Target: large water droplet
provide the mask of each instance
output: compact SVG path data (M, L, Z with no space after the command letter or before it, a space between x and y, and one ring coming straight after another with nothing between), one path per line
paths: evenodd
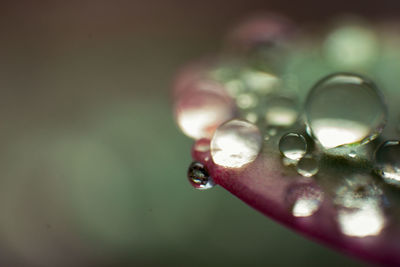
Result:
M291 211L294 217L307 217L312 215L318 210L321 205L323 198L323 193L321 189L316 185L312 183L302 183L298 184L294 184L289 187L287 191L286 200Z
M297 120L298 114L298 109L296 103L293 99L286 97L278 96L280 97L270 97L265 105L266 105L265 116L266 121L268 125L270 125L282 127L286 127L291 125Z
M314 157L310 156L306 156L302 158L301 158L298 163L296 169L299 174L305 177L309 177L313 176L317 174L319 170L319 166L318 162Z
M376 170L381 177L387 182L391 184L400 185L400 141L387 141L381 145L376 152L375 157Z
M178 125L184 133L190 137L197 139L205 137L211 137L214 131L220 124L233 117L235 110L233 100L229 97L220 84L210 81L206 81L198 81L194 84L192 89L188 89L181 96L177 97L177 100L175 104L175 115Z
M305 110L307 130L311 135L317 139L322 146L328 149L345 145L358 144L364 144L376 138L382 130L386 122L387 113L387 109L382 96L380 92L374 83L358 75L345 73L339 73L328 76L317 83L309 93L306 101Z
M262 137L258 127L248 122L234 119L222 125L216 130L211 142L211 153L214 163L225 167L238 168L255 160L262 147Z
M307 144L305 139L301 134L295 133L289 133L281 137L281 138L279 142L279 149L283 156L292 160L298 160L303 157L307 150Z
M196 162L192 162L188 169L187 176L189 180L190 183L197 189L203 190L211 188L216 185L215 184L209 174L205 167L202 163Z

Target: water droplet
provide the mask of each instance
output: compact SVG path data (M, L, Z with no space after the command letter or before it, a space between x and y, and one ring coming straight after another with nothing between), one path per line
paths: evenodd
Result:
M242 78L247 88L255 92L262 94L267 94L277 89L280 83L280 79L276 76L270 73L262 71L256 70L247 69L242 72Z
M336 191L336 196L334 200L335 204L339 206L338 213L338 220L339 226L343 234L356 237L374 236L379 235L386 224L386 218L382 208L383 193L372 181L371 177L363 175L356 175L352 177L344 179L343 183Z
M297 120L298 114L298 109L296 103L293 99L286 97L279 96L277 97L270 97L266 103L265 117L267 124L280 127L287 127L293 124Z
M358 75L345 73L338 73L326 77L317 83L309 93L306 101L305 110L307 129L310 135L316 138L322 146L328 149L345 145L364 144L376 138L381 132L386 123L387 111L382 95L374 83Z
M216 128L222 123L232 118L235 112L234 104L231 98L227 94L222 86L217 83L209 81L199 81L192 89L186 90L184 94L178 97L175 106L175 115L177 123L183 132L190 137L197 139L205 137L210 137Z
M375 154L375 159L376 169L379 175L387 182L391 184L400 185L400 141L386 141L379 147Z
M234 120L229 121L219 127L215 132L211 142L211 155L214 163L225 167L238 168L255 160L262 147L262 136L257 126L246 121L234 119Z
M314 157L310 156L306 156L302 158L298 161L297 168L296 168L298 173L303 176L306 177L311 177L317 174L319 170L319 166L318 162Z
M298 160L304 156L307 150L307 144L305 139L301 134L295 133L290 133L286 134L282 137L281 138L279 142L279 149L283 156L290 159L294 160Z
M307 217L312 215L318 210L322 203L323 199L323 193L321 189L316 185L312 183L303 183L297 184L297 183L292 185L288 188L286 197L286 201L291 211L293 216L298 217Z
M187 174L190 183L197 189L203 190L211 188L215 186L215 184L209 174L205 167L202 163L197 162L193 162L189 167Z
M338 28L329 35L324 45L324 50L326 57L330 63L339 68L345 68L364 67L367 65L371 64L378 54L379 46L379 42L375 33L366 27L358 25L347 25Z
M242 109L247 109L252 108L256 106L258 102L257 96L255 94L249 93L245 93L238 95L236 99L237 105L237 106Z

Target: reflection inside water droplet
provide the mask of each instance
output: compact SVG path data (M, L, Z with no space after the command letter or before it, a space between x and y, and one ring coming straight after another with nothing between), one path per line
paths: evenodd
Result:
M339 207L337 219L341 230L345 235L357 237L374 236L378 235L386 225L386 218L383 211L382 206L383 193L372 181L371 177L363 175L357 175L344 180L343 184L337 189L336 194L335 202Z
M375 162L377 173L387 182L391 184L400 185L400 141L387 141L381 145L376 152L375 157Z
M202 190L209 189L215 186L215 185L204 165L198 162L194 162L189 166L187 176L189 180L189 181L192 185L194 188Z
M319 170L319 166L318 162L314 157L310 156L305 156L299 160L297 165L296 168L297 172L301 175L305 177L311 177L317 174Z
M382 130L386 122L386 106L380 92L373 83L355 74L340 73L331 75L319 81L309 93L306 101L305 110L307 129L310 135L316 138L322 146L329 149L340 146L354 144L364 144L376 138Z
M279 149L283 156L290 159L294 160L298 160L302 157L303 157L306 152L307 148L307 144L305 139L301 134L293 133L288 133L281 138L279 142Z
M296 104L294 100L290 98L284 97L272 97L268 99L266 104L265 117L267 124L270 125L282 127L287 127L293 124L297 120L298 114L298 109Z
M211 141L211 153L214 163L226 167L238 168L255 160L262 147L262 136L257 126L246 121L236 120L236 119L227 122L219 127L216 131Z
M310 183L303 183L301 184L297 184L291 185L287 191L286 201L290 208L293 216L298 217L307 217L312 215L318 210L321 205L323 198L323 193L321 189L317 185Z

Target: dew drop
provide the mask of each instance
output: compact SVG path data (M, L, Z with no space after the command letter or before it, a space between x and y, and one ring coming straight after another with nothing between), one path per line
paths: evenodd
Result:
M379 47L379 40L374 32L366 27L359 25L347 25L338 28L330 34L325 42L324 47L325 56L331 64L339 68L346 68L363 67L372 63L378 55Z
M181 129L186 135L195 139L206 137L211 137L215 129L222 123L232 118L235 112L234 104L232 100L224 90L224 89L220 84L209 81L199 81L195 84L193 84L193 88L186 90L184 94L178 97L175 106L175 117L178 124Z
M386 123L387 109L380 91L377 88L374 83L356 74L342 73L337 73L326 77L318 82L308 94L305 106L305 113L308 133L320 142L320 144L327 149L347 145L364 144L376 138L381 132Z
M192 162L188 169L187 176L189 180L189 181L192 185L194 188L202 190L209 189L215 186L215 184L209 174L205 167L202 163L196 162Z
M310 156L304 156L306 157L301 158L298 163L296 169L299 174L305 177L311 177L317 174L319 170L319 166L318 162L314 157Z
M281 81L280 80L277 76L271 73L257 70L249 69L247 69L242 72L241 76L244 83L249 90L253 92L257 92L259 94L264 95L269 93L277 89L278 88Z
M298 160L304 156L307 150L307 144L305 139L301 134L295 133L288 133L281 137L280 141L279 142L279 149L283 156L292 160Z
M323 199L323 193L321 189L316 185L312 183L302 183L298 184L294 184L289 187L287 191L286 200L287 204L289 207L293 216L298 217L307 217L312 215L317 212L322 203Z
M338 207L338 219L339 227L343 234L349 236L358 237L375 236L379 235L387 223L387 219L382 208L383 202L383 192L372 181L371 177L363 175L354 175L354 176L344 179L343 184L337 188L334 202Z
M375 154L375 161L377 173L388 183L398 185L400 185L400 141L386 141L379 147Z
M221 166L235 168L241 167L255 160L259 153L262 147L262 136L257 126L246 121L234 119L223 124L216 130L211 141L211 155L214 162L215 163Z
M258 102L258 100L255 94L249 93L245 93L238 95L236 99L237 106L242 109L247 109L252 108L256 106Z
M287 97L283 97L279 96L280 97L273 97L269 98L266 104L265 117L267 124L280 127L287 127L293 124L297 120L298 114L298 109L296 103L293 99Z

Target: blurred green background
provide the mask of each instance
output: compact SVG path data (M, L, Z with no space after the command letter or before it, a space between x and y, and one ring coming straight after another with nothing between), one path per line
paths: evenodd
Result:
M263 10L280 11L300 22L326 21L333 14L351 11L374 17L391 12L400 5L395 2L383 0L378 7L364 2L284 1L173 1L138 0L134 1L1 1L0 6L0 201L0 266L361 266L365 265L307 240L263 216L220 188L202 192L194 190L186 180L186 168L191 161L190 150L192 142L179 131L173 121L169 96L170 84L177 69L189 61L218 51L224 33L239 20L249 14Z

